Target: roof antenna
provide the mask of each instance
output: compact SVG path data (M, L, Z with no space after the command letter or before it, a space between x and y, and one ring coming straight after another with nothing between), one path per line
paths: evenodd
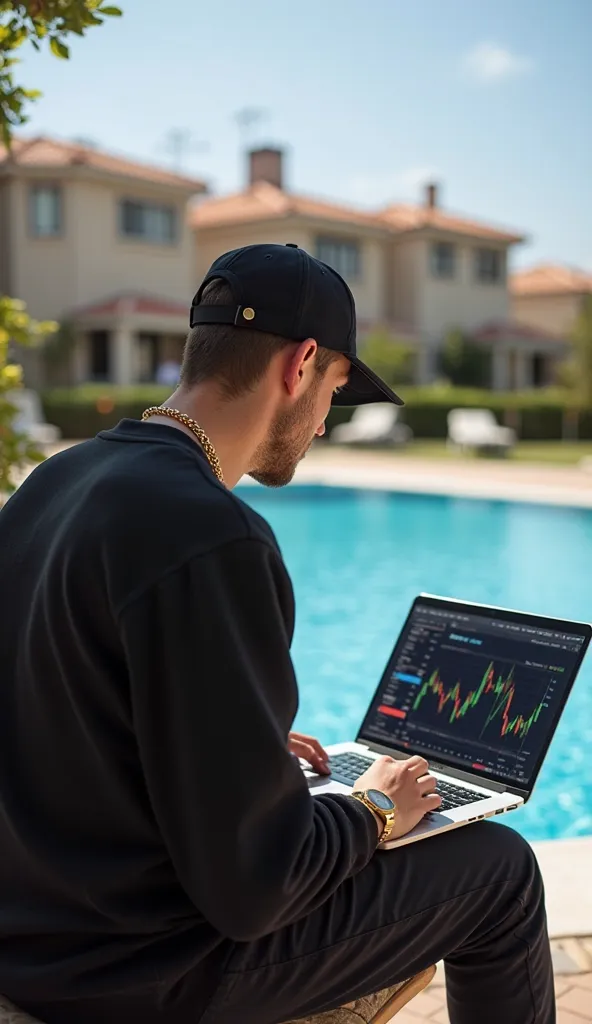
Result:
M202 140L198 140L189 129L173 128L168 131L164 141L164 149L172 158L173 170L180 175L185 170L186 160L191 153L197 153L209 151L209 142Z

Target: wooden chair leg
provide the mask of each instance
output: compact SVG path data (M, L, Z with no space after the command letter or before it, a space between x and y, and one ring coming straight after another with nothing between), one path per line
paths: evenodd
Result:
M369 1024L386 1024L407 1004L430 984L436 972L436 966L434 964L402 984L376 1013Z

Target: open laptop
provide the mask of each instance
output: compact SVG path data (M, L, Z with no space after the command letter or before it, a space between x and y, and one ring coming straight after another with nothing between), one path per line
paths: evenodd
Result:
M374 758L386 754L401 760L418 753L428 760L443 800L440 811L429 813L411 833L383 844L383 848L393 848L517 808L531 797L535 782L591 638L592 626L423 594L415 600L354 741L329 746L331 778L305 771L313 794L349 791Z

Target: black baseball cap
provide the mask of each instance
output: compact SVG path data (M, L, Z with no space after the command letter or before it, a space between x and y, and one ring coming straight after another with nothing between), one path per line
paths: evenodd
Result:
M349 381L333 398L333 405L350 406L389 401L399 406L405 403L356 354L356 318L354 298L346 283L338 273L294 244L252 244L226 253L212 264L193 300L190 317L190 327L205 324L231 324L276 335L297 342L312 338L321 346L346 356L351 362ZM225 280L232 294L233 305L226 306L201 304L205 285L216 279Z

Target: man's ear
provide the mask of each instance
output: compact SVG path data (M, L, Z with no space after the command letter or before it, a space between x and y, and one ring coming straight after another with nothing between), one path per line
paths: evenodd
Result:
M319 347L314 339L308 339L298 344L293 351L290 359L286 366L284 377L285 384L290 396L298 397L308 385L311 375L315 373L314 357Z

